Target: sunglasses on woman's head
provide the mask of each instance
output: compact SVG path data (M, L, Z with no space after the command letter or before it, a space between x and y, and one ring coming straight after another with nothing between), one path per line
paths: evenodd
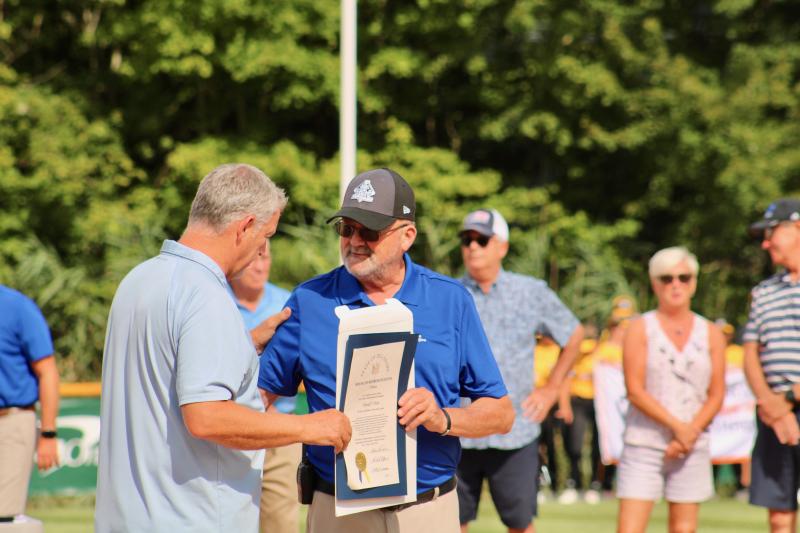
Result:
M363 241L370 242L375 242L379 240L381 236L402 228L409 226L411 224L404 224L397 227L382 232L362 227L357 227L342 220L339 220L334 223L334 229L339 236L346 238L351 238L357 231Z
M675 276L667 274L668 275L661 275L656 278L663 284L667 285L671 284L676 277L680 282L684 284L688 284L694 276L691 274L679 274Z
M466 234L461 236L461 244L465 247L469 247L473 241L477 242L480 247L486 247L490 239L491 238L483 235L473 236Z

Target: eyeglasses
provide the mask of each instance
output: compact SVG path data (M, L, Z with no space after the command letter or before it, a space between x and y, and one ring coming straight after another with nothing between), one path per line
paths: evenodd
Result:
M334 223L334 229L339 236L346 238L352 238L356 232L360 235L361 239L367 242L376 242L382 237L394 231L410 226L410 224L404 224L399 226L382 232L363 227L357 227L342 220L339 220Z
M462 247L469 247L473 241L477 242L480 247L486 247L490 239L491 238L483 235L473 236L465 234L460 237Z
M661 283L665 285L669 285L676 279L683 284L688 284L692 279L694 275L686 273L687 274L678 274L677 276L669 275L670 274L657 276L657 278Z
M779 223L769 227L765 228L763 235L763 240L770 240L777 228L781 226L789 225L793 225L795 223L791 221L783 221Z

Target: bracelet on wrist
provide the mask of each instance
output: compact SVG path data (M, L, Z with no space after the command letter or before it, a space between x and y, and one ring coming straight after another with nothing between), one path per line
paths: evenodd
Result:
M49 439L53 439L57 437L57 430L53 429L55 430L41 430L40 433L40 437L42 438Z
M443 408L441 408L441 410L444 415L446 419L446 426L445 430L441 433L438 435L442 436L446 436L450 433L451 429L451 418L448 412Z

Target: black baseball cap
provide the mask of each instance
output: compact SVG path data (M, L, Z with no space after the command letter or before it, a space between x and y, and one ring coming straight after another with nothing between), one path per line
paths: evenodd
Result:
M397 173L387 168L380 168L367 171L359 174L348 184L341 207L334 215L327 220L328 223L337 218L344 217L354 220L369 229L379 231L389 226L397 219L402 219L414 221L416 208L414 194L409 184Z
M762 238L765 230L776 226L782 222L789 221L800 221L800 200L789 198L784 198L774 202L766 209L762 219L750 225L749 232L752 237Z

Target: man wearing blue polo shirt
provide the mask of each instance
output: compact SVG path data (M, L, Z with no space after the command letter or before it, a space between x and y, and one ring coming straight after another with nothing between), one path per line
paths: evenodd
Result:
M24 512L34 450L36 448L38 467L42 470L58 465L58 454L56 444L56 422L59 400L59 379L50 332L41 312L31 298L0 284L0 527ZM41 424L37 439L35 405L38 400L40 404ZM16 531L31 531L18 523Z
M242 163L218 166L201 181L190 211L188 224L179 241L165 241L159 255L135 267L122 281L113 299L108 322L102 372L101 422L95 525L96 532L256 532L264 449L300 441L342 448L349 442L350 424L343 414L333 409L303 416L266 412L256 385L258 374L258 353L280 322L288 316L288 309L248 333L227 283L264 251L266 240L274 234L287 197L257 168Z
M800 461L800 370L800 328L796 325L800 309L800 199L782 199L770 204L762 219L750 226L750 234L761 240L761 247L769 253L772 263L782 270L758 284L752 291L750 312L743 339L745 373L758 405L758 432L752 455L751 468L750 503L768 508L770 530L774 533L796 531Z
M315 492L308 514L308 528L311 533L351 533L355 531L413 533L428 531L458 533L458 507L454 477L460 454L459 436L477 437L509 431L513 420L513 409L470 295L457 281L414 264L406 253L416 238L414 194L407 182L398 174L385 168L361 173L349 183L341 208L334 216L344 266L297 286L287 304L293 314L278 330L262 356L259 385L269 395L294 395L301 379L305 384L311 412L334 407L338 322L333 309L342 304L354 308L383 304L389 298L396 298L412 311L415 331L420 337L415 356L415 387L399 399L398 420L407 430L417 429L417 478L418 501L414 505L370 511L338 518L334 518L333 476L334 450L328 446L309 446L307 454L316 474ZM461 395L473 399L470 407L459 408Z
M260 504L259 529L260 533L297 533L299 526L299 506L296 487L296 471L301 455L301 445L297 443L265 450L265 456ZM237 301L237 306L248 330L253 329L271 316L280 312L289 297L290 293L268 281L272 262L270 241L266 241L264 252L250 263L239 276L231 279L231 286ZM275 411L287 414L295 413L296 397L280 397L272 407Z

